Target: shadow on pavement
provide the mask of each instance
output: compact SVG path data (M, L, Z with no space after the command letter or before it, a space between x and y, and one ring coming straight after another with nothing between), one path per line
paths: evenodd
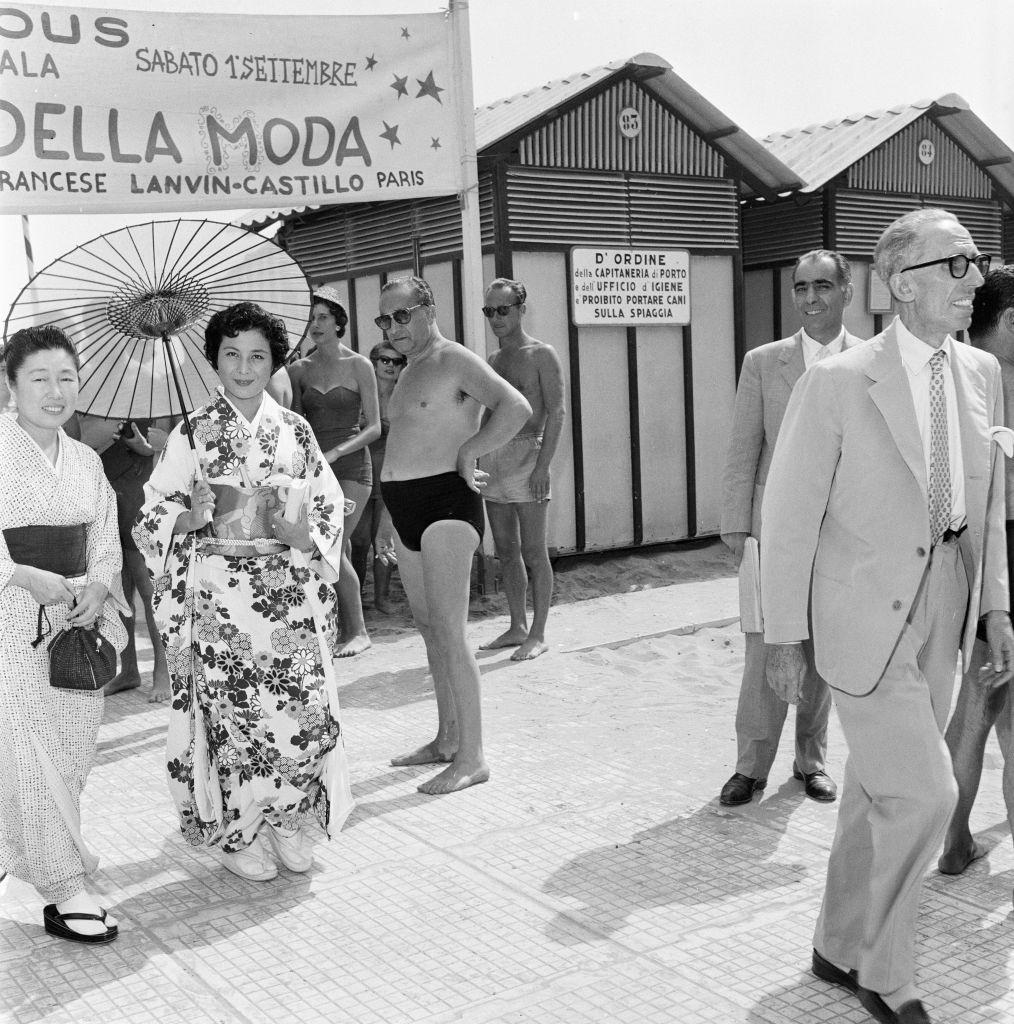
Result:
M87 946L51 938L44 933L40 906L37 925L0 920L0 948L11 951L4 958L4 982L0 1008L19 1022L43 1021L66 1003L77 1002L90 991L104 988L115 981L128 981L155 956L180 955L258 927L312 897L312 873L304 875L280 871L278 878L268 883L248 882L228 873L208 856L189 854L187 876L130 894L113 903L123 892L165 870L168 863L178 870L180 840L167 838L157 856L115 867L117 895L102 902L119 922L120 936L111 945Z
M798 783L789 780L749 816L721 813L716 800L691 813L637 833L627 842L602 846L579 855L549 877L542 890L574 907L559 913L547 926L549 936L566 945L589 940L575 935L573 919L608 937L622 929L634 913L669 906L698 907L734 904L738 897L778 890L791 891L812 878L810 865L776 857L789 820L805 798Z

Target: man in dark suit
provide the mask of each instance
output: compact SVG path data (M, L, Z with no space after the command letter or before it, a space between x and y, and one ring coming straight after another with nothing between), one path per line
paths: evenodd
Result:
M968 658L981 613L988 638L992 680L999 684L1011 678L1014 652L1008 601L1002 465L991 434L1003 417L1000 369L994 356L954 341L971 320L972 298L989 264L963 226L948 211L920 208L888 226L874 250L875 267L896 301L900 314L880 336L806 372L792 394L773 459L764 500L764 553L761 569L768 679L785 700L796 702L808 667L801 642L812 633L817 669L830 685L849 752L823 902L814 937L813 972L855 993L871 1015L884 1024L927 1024L929 1018L914 982L915 923L924 873L946 830L958 791L943 733L952 695L959 644Z
M827 250L811 250L797 259L792 278L792 301L804 325L793 335L747 352L738 385L733 425L723 480L721 536L740 560L748 537L760 538L764 487L781 422L794 385L809 366L861 342L846 331L841 318L853 295L850 264L840 254ZM737 750L736 771L721 789L720 802L730 807L749 802L754 793L764 789L776 753L788 706L766 683L763 633L745 633L745 660L736 718ZM836 798L836 786L825 770L828 717L831 701L828 689L814 667L811 642L804 644L808 671L795 716L795 777L803 781L808 797L828 803Z

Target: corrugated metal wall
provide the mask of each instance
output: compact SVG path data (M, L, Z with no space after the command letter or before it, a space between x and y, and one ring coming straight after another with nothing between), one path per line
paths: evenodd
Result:
M631 80L624 80L593 97L576 109L560 117L522 139L519 146L521 165L574 169L627 171L656 174L698 176L724 178L726 174L724 158L670 111ZM618 129L618 116L623 108L634 108L640 113L641 131L634 139L625 138Z
M743 260L746 267L793 261L802 253L824 245L823 194L811 194L776 203L750 206L742 208Z
M682 246L700 249L733 249L739 246L738 206L735 182L721 179L677 179L604 172L595 173L527 168L509 168L507 176L510 239L513 246L565 245Z
M288 251L312 280L335 279L413 263L414 240L418 239L421 260L430 263L460 255L462 249L460 207L456 196L435 199L332 207L309 214L301 221L289 223L279 235ZM492 180L485 174L480 181L480 225L483 250L493 247Z
M835 195L836 240L830 244L847 256L869 257L880 235L890 222L907 212L920 207L941 207L953 213L969 231L981 251L986 253L999 254L1001 250L1001 212L999 203L993 200L959 199L944 197L901 195L881 195L843 190Z
M896 135L851 166L847 173L847 187L851 189L939 196L952 195L989 200L992 195L991 180L929 116L923 116L900 131ZM918 158L919 142L926 138L934 144L935 154L932 164L924 165Z

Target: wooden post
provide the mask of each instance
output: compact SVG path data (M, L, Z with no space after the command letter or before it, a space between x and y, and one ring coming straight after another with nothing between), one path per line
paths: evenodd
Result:
M484 290L479 205L479 193L470 43L469 0L449 0L449 12L458 87L456 91L459 129L462 144L459 200L461 211L462 239L461 288L463 336L457 339L482 359L486 360L485 323L481 310ZM478 554L477 576L480 593L495 592L496 568L491 530L486 530Z

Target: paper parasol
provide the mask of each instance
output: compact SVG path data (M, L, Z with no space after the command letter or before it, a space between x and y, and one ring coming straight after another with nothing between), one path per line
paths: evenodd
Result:
M189 412L207 400L219 380L204 355L204 327L212 314L240 301L253 301L284 321L293 348L305 333L311 306L311 289L299 265L273 241L234 225L202 220L169 220L125 227L102 235L70 251L37 273L20 293L5 321L5 338L29 325L52 324L61 328L75 344L82 363L77 411L112 418L152 418Z

